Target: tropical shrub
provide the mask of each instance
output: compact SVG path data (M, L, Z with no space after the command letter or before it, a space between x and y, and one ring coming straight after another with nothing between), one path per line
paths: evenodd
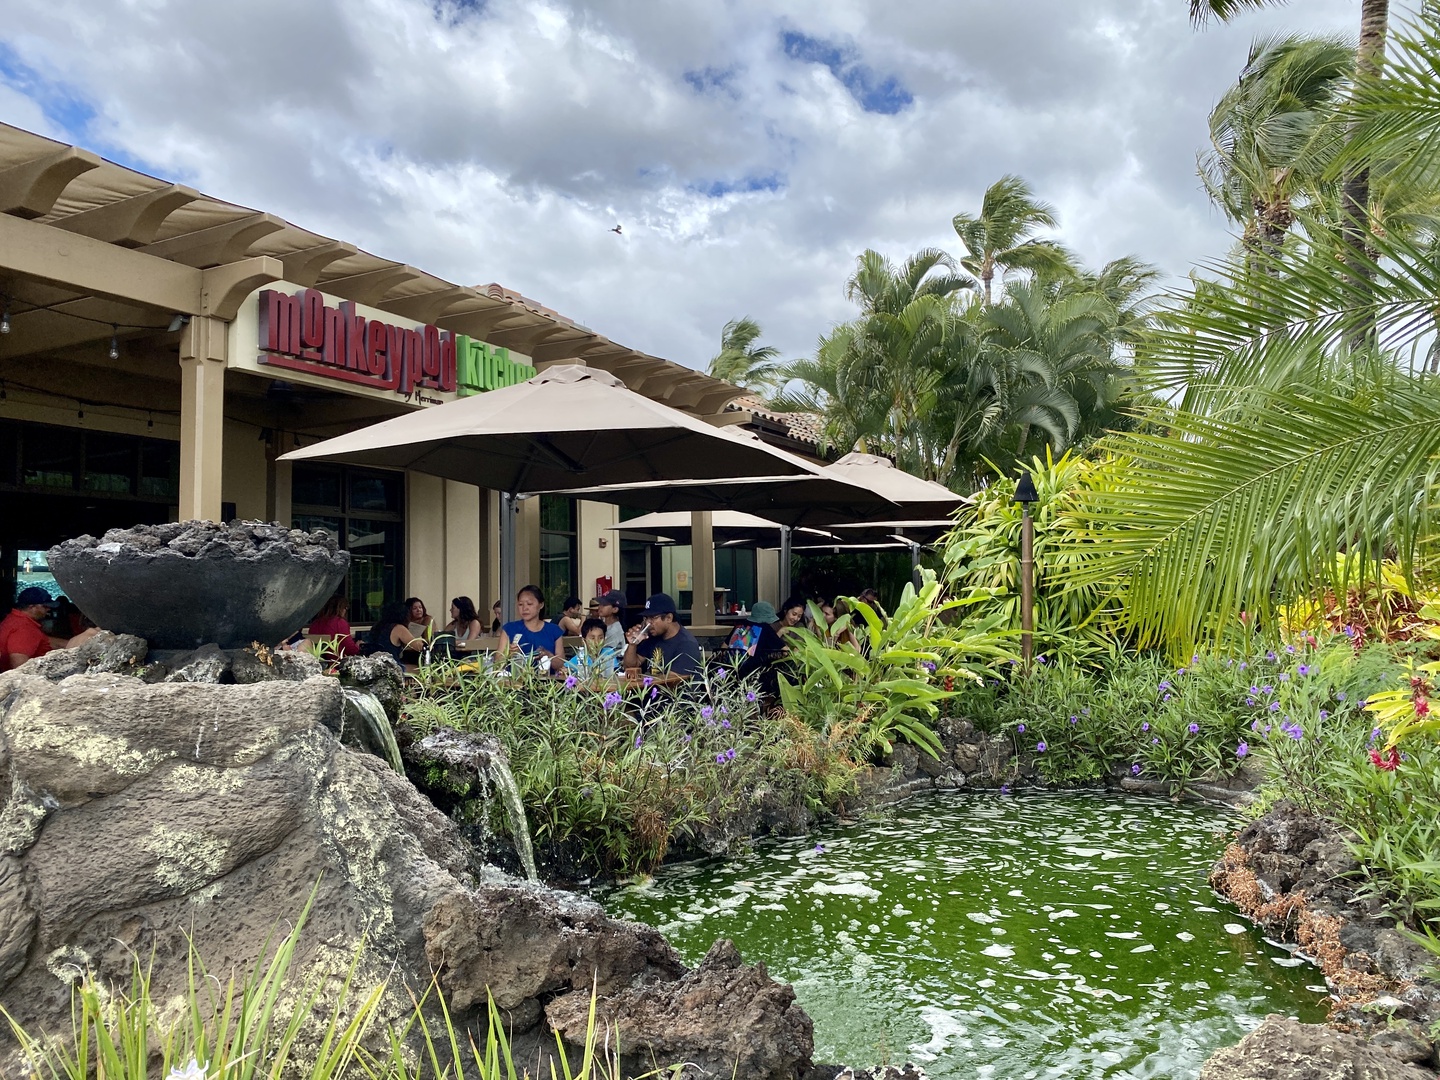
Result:
M891 749L898 738L939 757L944 753L932 726L940 714L939 704L954 692L945 688L957 679L980 681L991 667L1014 655L1004 637L995 630L993 616L950 628L943 625L940 618L965 606L961 601L945 600L934 571L923 570L920 590L907 583L888 621L857 598L847 600L850 612L837 618L824 638L802 627L787 631L790 675L780 675L780 698L785 711L820 732L849 717L858 718L857 749L862 753Z
M521 665L502 677L486 669L432 665L404 712L403 724L415 738L442 727L497 737L506 750L537 846L594 872L629 873L654 869L674 845L694 845L703 833L718 835L761 800L815 810L830 809L853 788L858 739L853 717L814 729L762 710L757 687L722 666L672 692L645 680L634 687L549 678ZM502 830L498 809L476 801L456 809L459 819Z
M1033 504L1035 581L1034 630L1035 651L1051 657L1081 657L1093 660L1118 653L1117 621L1121 600L1104 582L1090 575L1083 584L1076 584L1082 566L1094 556L1076 543L1085 533L1085 506L1094 491L1114 483L1121 464L1112 460L1094 461L1067 453L1056 461L1048 452L1043 460L1037 457L1027 466L1039 499ZM1009 476L999 478L974 496L973 504L961 510L956 528L944 542L945 584L952 595L970 603L974 612L997 617L1000 625L1017 633L1021 626L1020 556L1023 512L1014 499L1017 481Z

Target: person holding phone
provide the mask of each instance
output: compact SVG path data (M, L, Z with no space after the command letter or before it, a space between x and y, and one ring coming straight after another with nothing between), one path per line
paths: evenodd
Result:
M544 620L545 601L537 585L525 585L517 592L517 612L520 618L504 624L501 630L497 652L500 657L523 655L531 658L554 657L563 633L557 624Z

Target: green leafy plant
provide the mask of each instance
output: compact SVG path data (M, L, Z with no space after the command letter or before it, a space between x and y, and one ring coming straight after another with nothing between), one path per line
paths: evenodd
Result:
M780 676L780 695L784 709L819 730L845 716L857 716L862 724L861 748L891 750L896 739L904 740L939 758L944 751L931 725L939 716L939 703L955 693L946 689L946 679L980 680L991 666L1014 656L1004 635L996 630L994 616L956 627L945 627L941 618L966 606L965 602L942 599L942 588L933 571L923 570L920 590L908 583L888 621L861 600L848 599L850 611L838 617L824 638L800 627L787 632L792 676Z

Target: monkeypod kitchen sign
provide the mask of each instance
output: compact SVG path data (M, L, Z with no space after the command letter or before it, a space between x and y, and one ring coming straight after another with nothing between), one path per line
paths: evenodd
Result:
M229 364L261 375L314 384L328 383L336 390L401 400L418 405L429 405L523 381L535 374L533 366L515 361L507 350L432 325L408 321L386 312L332 297L317 289L280 285L261 290L242 307L230 329Z

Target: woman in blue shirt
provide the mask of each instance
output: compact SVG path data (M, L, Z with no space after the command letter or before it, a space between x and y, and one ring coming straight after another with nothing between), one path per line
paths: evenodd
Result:
M543 656L554 658L563 632L559 626L544 619L544 600L539 587L527 584L517 593L517 620L505 623L501 630L497 653L501 658L521 654L531 658Z

